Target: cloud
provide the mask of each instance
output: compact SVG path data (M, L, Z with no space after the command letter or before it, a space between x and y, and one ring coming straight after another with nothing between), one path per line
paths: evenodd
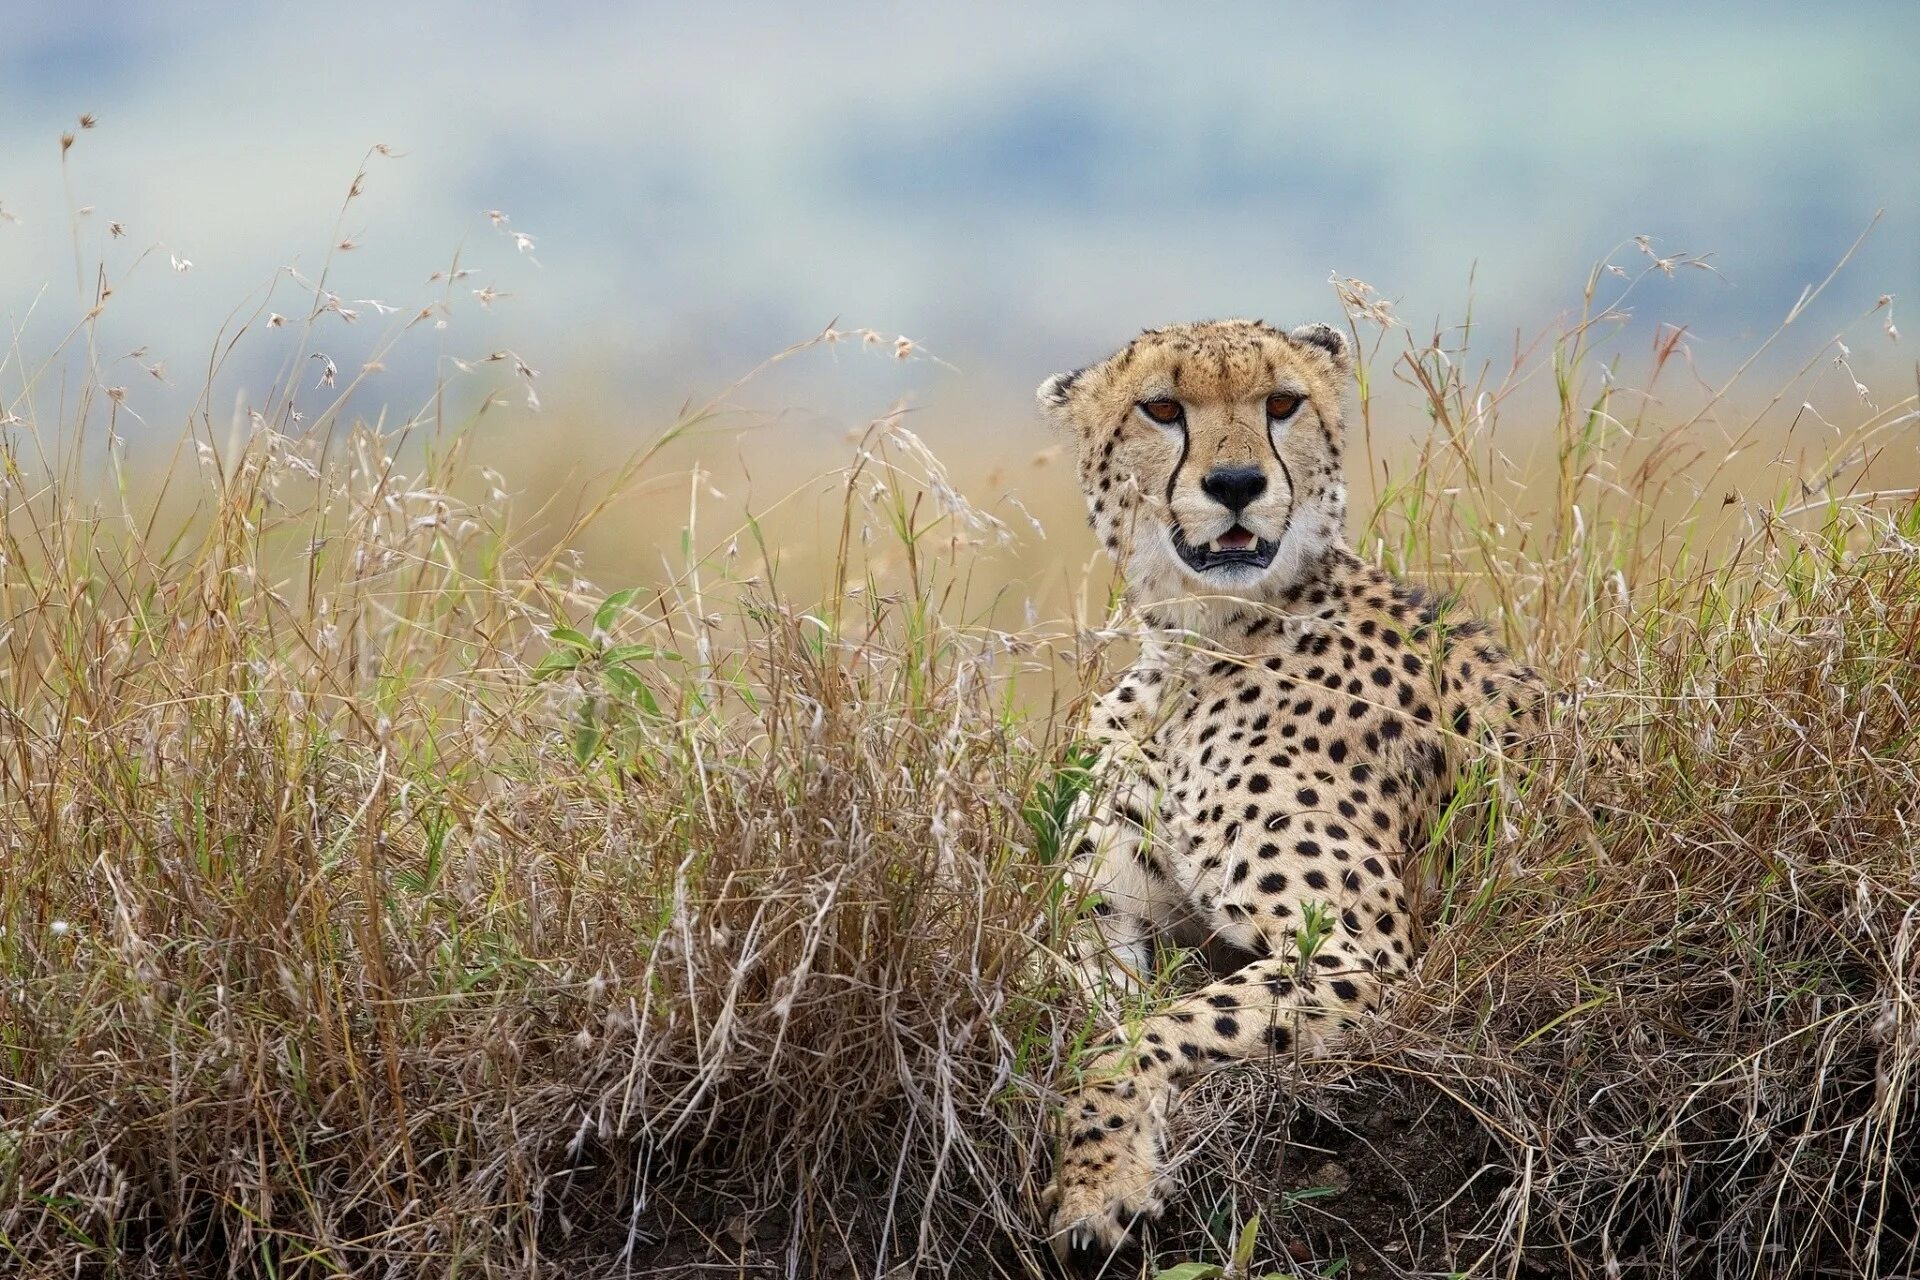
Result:
M1371 278L1417 317L1458 310L1472 265L1484 319L1537 324L1574 297L1592 259L1637 231L1716 251L1738 288L1697 289L1675 309L1734 331L1769 323L1879 205L1894 209L1857 269L1861 291L1911 292L1920 285L1916 82L1902 67L1920 12L1891 5L1835 21L1645 4L1575 11L1497 5L1476 22L1394 8L1357 16L1330 7L1113 5L1093 11L1031 5L475 6L274 6L40 8L28 17L1 64L18 102L0 125L0 205L25 221L0 227L0 305L15 316L74 303L73 244L55 138L82 109L102 118L70 156L74 201L96 208L82 227L83 257L103 247L115 272L156 243L194 260L185 277L144 265L114 306L114 336L166 346L172 368L190 368L232 305L290 261L317 270L348 180L368 144L391 142L405 158L376 164L342 231L363 243L335 267L340 292L411 307L435 295L426 277L459 250L475 279L515 295L472 325L476 345L499 327L548 349L586 341L626 352L633 371L736 368L835 316L909 332L939 350L1052 363L1149 322L1210 313L1324 315L1330 269ZM497 206L540 237L537 270L479 216ZM105 241L107 218L127 224L127 241Z

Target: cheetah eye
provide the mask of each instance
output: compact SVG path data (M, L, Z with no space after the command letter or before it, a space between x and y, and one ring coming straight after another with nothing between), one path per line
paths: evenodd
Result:
M1275 394L1268 397L1265 408L1271 420L1282 421L1292 416L1301 404L1302 397L1288 394Z
M1184 408L1176 399L1162 398L1139 403L1136 408L1155 423L1171 426L1182 422L1184 415Z

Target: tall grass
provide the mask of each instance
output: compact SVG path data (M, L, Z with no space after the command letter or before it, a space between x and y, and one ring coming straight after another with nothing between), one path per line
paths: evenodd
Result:
M163 485L100 484L74 443L121 406L89 358L87 392L65 420L36 413L38 364L15 346L0 454L0 1258L24 1275L525 1275L553 1273L1045 1274L1033 1200L1046 1171L1049 1087L1103 1027L1058 962L1077 914L1055 862L1076 788L1080 707L1127 651L1125 617L1003 631L973 544L1000 535L896 417L878 420L833 477L844 512L828 591L796 599L755 523L687 547L673 571L629 591L588 584L565 549L650 472L650 444L560 533L530 534L442 394L392 426L299 411L314 372L299 360L232 430L197 412ZM1223 1072L1181 1104L1183 1195L1152 1244L1161 1260L1222 1254L1257 1213L1252 1264L1299 1274L1895 1276L1920 1266L1916 814L1920 505L1882 481L1889 449L1913 451L1914 400L1864 409L1822 454L1747 471L1730 503L1724 467L1761 424L1733 416L1726 386L1689 414L1655 406L1678 341L1661 343L1636 394L1608 348L1624 285L1597 271L1580 315L1500 369L1476 364L1459 331L1414 340L1356 283L1341 292L1370 357L1354 426L1387 479L1355 540L1364 552L1470 597L1569 697L1522 777L1476 780L1443 819L1427 959L1385 1016L1327 1061ZM1373 430L1386 397L1422 405L1432 432L1412 451ZM308 287L307 331L336 322L323 276Z

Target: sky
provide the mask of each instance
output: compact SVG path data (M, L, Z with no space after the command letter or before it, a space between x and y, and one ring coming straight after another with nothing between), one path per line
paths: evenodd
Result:
M1667 253L1711 254L1714 267L1637 295L1636 323L1685 323L1705 367L1731 369L1885 209L1848 271L1804 318L1807 330L1834 331L1886 294L1920 305L1920 5L1696 5L886 4L236 4L8 3L0 68L0 309L27 352L49 350L81 310L101 260L116 288L101 347L142 351L129 394L157 422L191 401L222 322L291 264L310 278L326 258L345 188L371 145L385 143L345 221L330 281L343 297L413 310L441 294L428 278L457 252L472 274L447 334L388 359L388 388L404 400L444 348L470 358L507 345L539 370L547 411L696 399L769 354L830 324L907 335L939 361L824 361L806 390L826 412L896 394L978 405L984 431L1024 430L1029 389L1053 369L1086 363L1145 326L1212 315L1254 315L1285 324L1337 317L1330 274L1367 279L1417 328L1473 314L1485 332L1536 331L1572 305L1595 261L1638 267L1635 234ZM374 347L382 319L363 304L360 324L319 335L346 368ZM1864 368L1912 368L1874 325L1856 342ZM232 377L263 380L289 357L250 338ZM62 163L58 140L84 111L97 117ZM491 209L532 239L524 249L484 215ZM270 306L294 314L307 304L283 291Z

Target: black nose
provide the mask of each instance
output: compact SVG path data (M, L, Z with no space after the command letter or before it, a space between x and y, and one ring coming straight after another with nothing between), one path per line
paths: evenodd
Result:
M1204 492L1230 510L1237 513L1254 501L1266 490L1267 482L1264 472L1256 467L1215 468L1203 478L1201 486Z

